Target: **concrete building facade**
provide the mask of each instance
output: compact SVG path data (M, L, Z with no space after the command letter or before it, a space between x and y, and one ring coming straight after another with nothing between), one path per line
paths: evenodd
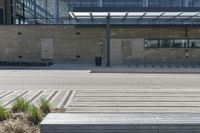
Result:
M102 56L105 64L110 60L110 64L138 64L136 63L146 64L200 64L200 16L200 1L196 0L189 1L183 0L175 2L171 0L158 0L154 1L148 0L144 0L141 2L127 1L119 0L107 1L97 0L90 2L83 0L79 3L77 1L71 4L69 0L53 0L50 2L46 0L33 0L17 1L15 0L10 3L7 13L5 13L4 24L13 23L13 25L0 25L0 61L11 61L15 62L20 61L41 62L47 60L51 60L55 63L80 63L93 64L95 56ZM0 5L4 5L2 0Z

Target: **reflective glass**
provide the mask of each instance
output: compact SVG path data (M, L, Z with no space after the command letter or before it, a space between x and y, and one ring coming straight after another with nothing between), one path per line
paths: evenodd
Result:
M73 2L73 6L76 7L80 7L81 5L81 0L76 0L74 1Z
M138 5L137 0L127 0L127 7L137 7Z
M69 13L70 9L68 1L59 0L59 17L60 19L69 18Z
M138 3L137 2L138 7L143 7L144 3L143 4L143 0L139 0L137 1Z
M165 39L161 39L160 42L160 47L163 48L169 48L173 47L173 40Z
M55 18L59 16L56 16L56 7L57 9L55 0L47 0L47 18Z
M157 48L159 44L159 40L145 40L145 47L148 48Z
M91 0L81 0L81 7L91 7Z
M34 18L35 16L35 15L34 8L35 10L34 2L29 0L24 0L24 14L26 18ZM42 5L40 6L41 8L42 6ZM38 4L37 3L37 5L38 5ZM44 6L45 5L43 5L43 6Z
M70 13L74 7L98 7L102 4L105 7L134 7L141 7L145 6L154 7L170 7L171 4L174 7L182 7L180 6L189 7L193 7L191 6L199 7L200 5L200 0L102 0L103 3L100 2L100 0L16 0L16 14L12 15L14 16L13 20L15 21L16 19L16 23L21 24L28 24L26 23L33 24L45 24L43 23L52 24L68 23L71 24L71 23L68 22L78 23L78 21L76 20L71 20L69 19L74 19L69 15L69 11ZM157 14L153 14L151 11L146 13L144 17L143 18L144 13L142 11L140 12L135 12L129 13L129 14L124 22L115 20L112 20L112 23L117 24L134 24L138 23L145 24L180 24L180 20L184 18L188 18L193 16L198 13L194 12L184 12L180 14L182 12L170 12L170 11L163 14L163 12L157 12ZM190 19L187 19L187 24L199 24L199 21L196 21L198 17L194 17ZM140 22L136 22L140 17L142 17L142 18ZM175 21L165 21L166 19L170 20L170 18L174 20ZM152 19L157 20L155 21L151 21ZM112 15L116 18L116 15ZM185 23L186 25L186 21L184 21ZM161 16L159 15L164 14Z
M188 0L188 7L193 7L194 5L194 1L192 0Z
M107 0L103 1L103 6L108 7L114 7L114 0Z
M183 39L175 39L174 42L174 47L177 48L182 48L187 47L188 41L189 40Z
M181 7L182 5L182 1L180 0L172 0L171 3L172 3L172 7Z
M36 18L46 18L47 13L46 15L46 9L47 5L46 0L35 0L36 2Z
M115 7L126 7L126 1L122 0L115 0Z
M200 0L194 0L194 7L200 7Z
M149 1L148 6L151 7L159 7L159 0L149 0L148 3Z
M160 0L160 7L170 7L171 3L170 0Z
M189 42L189 47L192 48L200 48L200 39L190 39Z

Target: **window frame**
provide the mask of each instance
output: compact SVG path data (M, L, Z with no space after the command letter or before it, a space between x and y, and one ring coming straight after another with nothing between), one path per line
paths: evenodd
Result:
M183 49L187 48L192 49L199 49L200 47L191 47L190 44L190 40L199 40L200 42L200 38L144 38L144 48L146 49L150 49L148 48L153 49L159 49L157 48L162 49L167 49L165 48L170 49ZM174 47L161 47L161 40L172 40L173 41L173 45L172 46ZM175 40L181 40L179 39L186 40L187 43L186 46L182 47L175 47L174 43L175 45ZM149 45L145 45L146 41L151 41L152 40L158 40L158 44L157 47L148 47L150 46ZM149 46L147 47L145 46Z

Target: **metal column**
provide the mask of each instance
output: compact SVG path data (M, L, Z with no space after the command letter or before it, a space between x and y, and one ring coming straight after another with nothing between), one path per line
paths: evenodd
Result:
M55 19L54 23L57 24L59 23L59 19L58 21L59 17L59 1L57 0L55 0L55 6L54 17Z
M112 65L110 63L110 35L111 31L110 22L110 13L106 18L106 23L107 21L106 26L106 66L110 67L108 66Z

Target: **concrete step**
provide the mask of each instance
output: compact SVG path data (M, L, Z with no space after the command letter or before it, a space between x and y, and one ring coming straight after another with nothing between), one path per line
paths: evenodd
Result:
M162 114L157 113L143 114L145 113L139 114L140 113L135 114L130 114L50 114L42 121L41 126L41 133L200 133L200 114L174 114L176 113Z
M149 113L153 112L153 113L157 112L168 113L199 113L200 111L200 107L168 107L162 106L164 107L144 107L146 106L138 107L122 107L124 106L118 107L88 107L84 106L82 107L69 107L66 109L66 113L132 113L130 112L139 113L137 112L142 113L142 112Z

